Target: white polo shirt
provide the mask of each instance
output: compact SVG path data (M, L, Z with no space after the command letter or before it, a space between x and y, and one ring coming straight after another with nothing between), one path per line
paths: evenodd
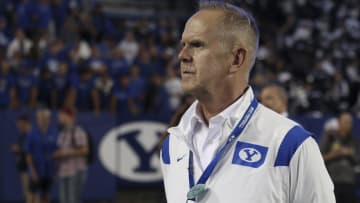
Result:
M259 104L253 116L241 135L235 141L226 155L222 158L206 183L207 193L199 202L214 203L307 203L332 203L336 201L333 192L333 185L327 172L317 144L308 132L294 122L282 116ZM195 183L204 170L204 165L209 162L209 158L222 146L232 129L241 118L253 99L253 92L250 87L245 94L229 108L236 106L229 114L223 114L225 120L217 123L221 129L209 127L208 138L196 138L202 133L195 127L193 118L196 113L197 101L185 112L178 126L168 129L169 135L163 145L161 153L161 161L165 190L168 203L185 203L189 188L189 149L194 153L194 163ZM211 131L219 131L220 136L211 137ZM210 141L215 141L216 145L211 147ZM202 140L206 141L201 144Z

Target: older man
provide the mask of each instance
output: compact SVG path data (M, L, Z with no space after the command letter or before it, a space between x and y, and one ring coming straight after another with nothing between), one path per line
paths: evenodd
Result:
M250 70L254 64L259 38L259 34L254 19L244 10L229 4L216 2L208 2L200 6L200 10L187 21L181 40L182 47L179 56L181 64L182 87L185 92L191 94L197 99L183 115L178 125L168 130L170 135L164 142L161 153L161 160L166 196L169 203L199 202L214 203L231 203L235 202L250 203L316 203L334 203L333 185L327 172L317 144L308 132L296 123L272 111L257 102L252 89L248 84Z

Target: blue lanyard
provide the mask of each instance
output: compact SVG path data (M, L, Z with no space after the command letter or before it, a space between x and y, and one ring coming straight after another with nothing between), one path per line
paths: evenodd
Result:
M230 134L225 144L215 155L215 156L209 164L199 179L196 185L195 184L193 170L193 154L190 149L189 156L189 165L188 169L190 190L187 196L187 200L198 200L206 191L205 184L209 178L222 157L223 157L230 147L236 138L238 138L245 128L253 115L258 105L258 102L254 96L254 98L241 119L233 130Z

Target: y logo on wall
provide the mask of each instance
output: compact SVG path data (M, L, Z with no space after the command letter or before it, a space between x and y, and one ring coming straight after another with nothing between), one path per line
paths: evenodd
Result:
M161 180L161 173L159 159L157 153L157 145L162 133L167 128L163 123L144 121L142 122L133 122L124 124L112 129L105 135L100 144L99 149L99 158L104 167L111 173L121 178L131 182L143 182L143 183L159 181Z

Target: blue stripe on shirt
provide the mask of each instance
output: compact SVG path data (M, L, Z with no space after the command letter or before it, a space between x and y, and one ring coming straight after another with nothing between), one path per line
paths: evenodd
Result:
M169 142L170 136L168 135L164 141L164 143L162 145L162 159L164 164L170 164L170 159L169 146Z
M307 131L303 128L299 126L293 126L295 127L291 128L285 136L279 148L277 156L275 162L274 166L289 166L289 164L294 154L299 147L306 139L312 135L311 133Z

